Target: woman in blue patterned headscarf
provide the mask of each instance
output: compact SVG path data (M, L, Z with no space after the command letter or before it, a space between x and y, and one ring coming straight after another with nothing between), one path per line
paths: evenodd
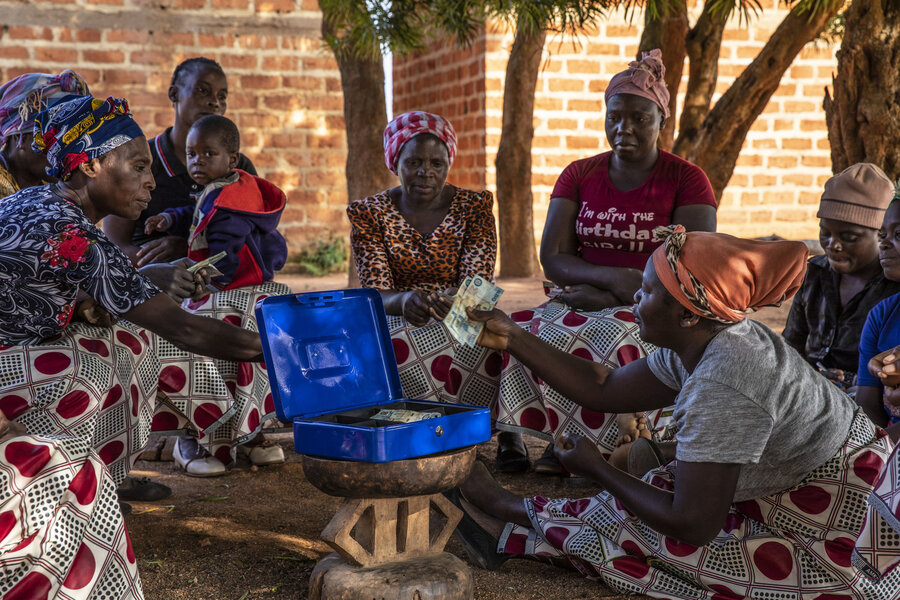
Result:
M258 334L184 311L133 265L94 223L110 214L133 219L147 206L154 184L149 146L123 99L79 97L59 104L37 115L33 143L49 156L49 174L59 179L56 183L22 189L0 203L0 457L0 516L9 515L13 525L2 536L3 597L29 598L43 596L142 598L137 566L114 494L145 445L163 375L157 352L210 356L224 360L258 362L263 358ZM86 305L112 318L97 323L82 307Z
M38 113L73 95L86 95L90 93L87 83L79 74L67 69L56 75L44 73L25 73L14 78L0 86L0 199L23 188L42 184L47 178L45 174L46 160L42 154L33 151L31 145L34 120Z

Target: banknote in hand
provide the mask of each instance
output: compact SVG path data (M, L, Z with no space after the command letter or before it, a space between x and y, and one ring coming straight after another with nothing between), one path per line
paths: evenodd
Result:
M471 308L484 311L493 309L502 294L503 290L480 276L466 277L455 297L453 304L444 322L452 337L460 344L469 347L474 347L483 328L483 323L469 320L466 309Z

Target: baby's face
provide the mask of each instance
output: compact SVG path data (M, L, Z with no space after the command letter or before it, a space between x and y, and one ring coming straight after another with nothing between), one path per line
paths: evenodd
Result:
M224 144L223 135L199 132L195 129L191 129L186 140L186 147L187 169L190 176L197 183L204 186L216 179L225 176L236 166L238 153L230 153Z

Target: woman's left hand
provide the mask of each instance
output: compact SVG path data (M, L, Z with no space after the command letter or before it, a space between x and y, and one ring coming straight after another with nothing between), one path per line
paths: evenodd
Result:
M880 378L883 385L888 386L895 386L900 385L900 353L900 346L899 346L873 356L868 363L868 369L872 375Z
M563 434L555 441L554 452L558 460L571 474L592 477L596 465L606 461L597 446L588 439L584 437L572 434Z
M97 303L95 299L89 297L76 303L75 314L76 318L91 325L101 327L110 327L118 320L101 305Z
M10 420L0 411L0 443L12 438L20 436L27 435L27 431L24 425Z
M562 300L569 306L577 310L590 311L594 311L612 307L621 306L622 303L612 292L600 289L588 284L575 284L565 286L559 297Z
M453 305L455 290L449 289L443 292L432 292L427 296L426 301L428 303L431 314L436 320L442 320L446 317Z

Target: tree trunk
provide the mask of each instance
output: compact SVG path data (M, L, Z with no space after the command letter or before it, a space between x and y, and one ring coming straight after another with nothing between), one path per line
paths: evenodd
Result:
M384 88L384 75L381 54L372 59L361 58L351 53L333 49L340 71L344 105L344 114L347 145L347 156L345 170L349 202L360 199L396 185L398 180L385 168L383 150L383 132L387 122ZM352 253L349 262L349 287L356 287L359 282ZM322 34L329 33L332 21L327 9L323 7Z
M864 2L856 0L845 13L845 33L837 56L838 62L837 75L834 79L834 99L826 92L824 104L831 150L833 172L837 173L857 162L870 162L881 166L892 180L900 178L900 106L897 100L900 95L900 9L896 0L872 0Z
M685 41L689 28L686 0L674 0L664 5L664 13L661 19L651 19L649 10L645 10L645 26L640 40L637 58L639 60L642 53L657 48L661 49L663 62L666 68L665 82L670 93L669 111L670 115L659 135L658 146L667 151L673 148L677 109L677 96L681 81L686 53Z
M704 169L709 178L717 200L721 200L721 195L731 176L747 133L758 116L765 108L786 70L803 47L817 36L842 7L842 0L833 0L813 14L801 8L802 4L790 11L757 56L716 104L705 120L695 144L686 154L686 158Z
M674 145L674 153L684 156L693 150L705 119L709 112L710 104L717 84L718 63L723 33L727 20L727 11L720 11L716 14L712 14L710 8L714 3L707 0L695 25L686 36L686 51L689 58L689 79L679 125L679 136Z
M539 274L540 268L536 252L533 225L533 197L531 187L531 152L534 133L533 120L535 92L546 32L524 33L520 26L517 31L506 70L505 79L501 136L496 161L498 207L499 211L499 237L501 256L500 275L504 277L529 277Z

